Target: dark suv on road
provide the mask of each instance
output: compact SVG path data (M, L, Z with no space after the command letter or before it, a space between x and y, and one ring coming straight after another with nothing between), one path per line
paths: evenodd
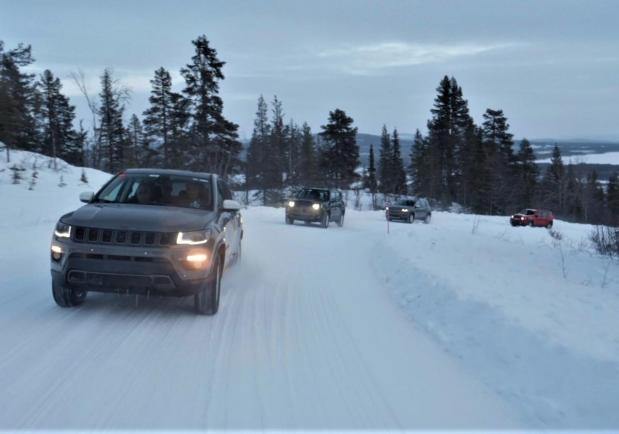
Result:
M318 222L326 229L331 221L335 221L340 227L343 226L345 214L345 203L339 190L334 190L318 188L304 188L286 203L285 220L287 224L293 224L295 220L299 220L303 221L307 224L314 222Z
M393 204L386 207L385 211L386 219L390 221L395 220L406 221L404 222L412 223L416 220L422 221L425 223L430 223L432 211L428 200L424 198L419 198L415 199L402 199Z
M222 274L225 268L240 258L243 231L239 203L233 200L231 191L223 180L212 174L172 170L131 169L116 175L95 194L91 192L81 194L80 198L86 205L61 217L55 228L51 245L52 294L55 302L62 307L81 305L90 291L173 296L194 296L195 309L199 314L213 315L218 311Z

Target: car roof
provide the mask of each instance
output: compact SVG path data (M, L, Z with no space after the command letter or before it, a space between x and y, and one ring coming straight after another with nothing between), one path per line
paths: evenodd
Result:
M209 178L213 176L211 173L190 171L173 169L163 169L155 168L151 169L147 168L133 168L124 170L125 173L134 174L152 174L169 175L188 176L204 178Z

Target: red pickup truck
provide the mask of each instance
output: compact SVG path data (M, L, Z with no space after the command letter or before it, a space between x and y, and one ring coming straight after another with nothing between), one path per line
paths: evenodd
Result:
M554 217L551 211L535 209L525 209L511 216L510 220L511 226L533 226L551 228L553 225Z

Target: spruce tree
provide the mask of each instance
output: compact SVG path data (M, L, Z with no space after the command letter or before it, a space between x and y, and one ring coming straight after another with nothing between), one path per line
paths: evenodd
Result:
M515 203L514 196L514 189L516 170L516 159L513 153L513 136L509 131L509 126L502 110L487 109L483 116L484 120L482 127L483 131L483 138L488 157L489 170L491 179L490 204L488 212L495 214L504 214L509 206Z
M537 179L539 175L539 170L536 162L534 151L529 141L525 137L520 143L519 151L516 158L518 163L517 170L517 174L518 180L517 184L518 192L518 201L521 207L522 206L530 207L533 202L535 197L537 185Z
M426 141L418 129L417 129L415 133L410 155L409 173L413 183L413 194L420 196L428 196L429 190L429 185L430 171L428 149Z
M126 144L125 132L122 119L124 108L121 101L122 97L122 89L118 88L114 81L110 70L105 69L101 79L100 106L98 110L99 120L99 135L102 169L112 173L119 171L124 166L124 148Z
M607 188L607 205L610 215L609 224L619 226L619 175L616 171L609 176Z
M53 158L60 157L73 165L82 163L83 153L81 140L74 128L73 124L75 117L75 107L69 104L69 99L61 93L62 85L59 79L54 76L51 71L45 69L38 82L41 98L41 107L39 113L41 120L43 132L43 142L40 151Z
M393 184L392 189L392 193L403 195L407 194L406 174L401 154L400 139L396 128L393 130L392 137L392 153L390 166L392 171L392 180Z
M303 185L311 185L316 183L318 175L316 149L314 137L308 124L304 123L302 127L301 136L301 145L299 157L299 182Z
M10 160L9 148L37 151L40 146L40 133L37 128L36 113L39 103L39 98L33 74L24 72L24 68L34 62L29 45L19 44L16 48L6 51L3 44L0 40L0 139L7 147L7 160Z
M381 192L386 194L393 193L394 189L393 172L392 164L393 160L392 158L393 154L391 138L386 126L387 125L383 125L381 136L381 141L379 157L378 177L379 185L379 189Z
M161 161L160 163L162 167L169 167L172 155L172 119L173 115L175 94L172 90L172 81L170 73L165 68L161 67L154 72L154 77L151 81L151 94L149 98L150 107L144 111L144 130L150 141L161 147Z
M194 46L194 54L190 63L180 70L186 84L184 92L191 103L192 114L191 133L191 146L187 155L193 157L189 163L190 167L199 170L204 170L226 176L238 162L238 156L243 146L238 139L238 125L227 120L223 114L223 102L219 94L219 82L224 79L222 69L225 63L218 58L216 50L212 48L206 36L202 35L192 42Z
M284 121L284 115L282 102L275 95L272 102L272 114L269 141L269 161L267 169L267 174L268 184L270 189L281 189L287 160L287 154Z
M369 156L369 163L367 173L367 178L365 187L374 195L377 190L377 186L376 171L374 150L373 145L370 145Z
M543 207L544 207L556 210L560 212L564 209L565 175L565 169L559 147L555 144L552 153L550 166L547 168L542 181L540 193L540 201Z
M137 115L133 114L130 119L127 129L127 136L128 140L127 149L127 155L125 159L127 167L138 167L143 166L148 157L145 155L145 151L148 147L145 136L143 125Z
M256 115L254 122L254 126L247 152L246 175L246 184L248 189L257 189L261 191L263 201L267 184L267 175L268 167L267 167L270 150L269 145L270 127L268 117L268 105L261 94L258 100Z
M336 109L329 113L329 120L327 124L322 126L322 132L319 134L322 140L320 151L320 164L328 184L335 187L343 189L349 188L351 183L355 181L358 177L355 171L359 164L359 148L356 142L357 128L353 126L354 120L350 117L341 109Z

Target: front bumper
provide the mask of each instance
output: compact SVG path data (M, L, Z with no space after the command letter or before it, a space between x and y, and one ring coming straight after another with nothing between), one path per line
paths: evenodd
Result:
M510 222L512 226L525 226L529 225L529 220L525 219L515 218L510 218Z
M310 207L306 208L298 207L286 207L286 217L291 219L312 222L320 222L322 218L323 213L323 209L314 210L314 209Z
M80 243L69 240L65 241L53 240L52 245L60 248L63 252L60 260L51 259L51 272L54 283L66 287L83 289L100 292L114 292L177 296L191 295L199 292L211 274L211 260L210 249L206 247L184 246L175 246L153 248L118 246ZM186 262L187 255L205 253L208 259L199 267L192 267Z

